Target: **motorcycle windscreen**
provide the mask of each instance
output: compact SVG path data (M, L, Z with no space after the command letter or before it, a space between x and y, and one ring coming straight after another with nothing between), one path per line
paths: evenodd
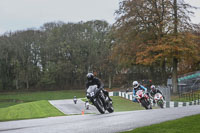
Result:
M91 85L93 86L89 86L88 90L87 88L87 93L91 93L94 92L94 94L97 88L97 85Z
M161 99L162 97L163 96L159 93L156 93L154 97L154 99Z
M141 96L142 98L143 92L142 90L138 90L136 93L136 95Z

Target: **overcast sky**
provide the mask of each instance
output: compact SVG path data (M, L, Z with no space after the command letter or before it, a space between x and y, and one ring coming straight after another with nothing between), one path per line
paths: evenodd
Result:
M24 30L28 28L35 28L37 29L45 23L48 22L53 22L62 21L66 23L70 22L74 22L94 20L98 19L99 20L105 20L111 24L115 22L115 18L114 13L119 7L119 0L0 0L0 35L8 31ZM200 10L197 10L195 16L191 18L194 23L200 23ZM192 5L200 7L200 0L184 0Z

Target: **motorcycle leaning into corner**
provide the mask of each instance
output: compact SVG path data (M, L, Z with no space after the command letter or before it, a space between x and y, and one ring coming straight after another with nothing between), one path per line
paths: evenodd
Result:
M146 94L144 90L139 90L136 92L136 96L135 96L138 102L141 103L142 106L146 109L152 109L151 101L150 100L149 96Z
M91 85L93 86L89 86L87 90L87 94L86 95L87 97L97 109L101 114L103 114L107 111L106 110L110 113L114 112L114 107L113 109L112 101L109 100L108 96L107 96L103 93L102 89L100 89L96 86L98 85Z

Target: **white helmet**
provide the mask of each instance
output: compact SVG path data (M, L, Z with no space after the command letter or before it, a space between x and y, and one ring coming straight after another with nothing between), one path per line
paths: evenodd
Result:
M139 86L139 83L136 81L133 82L133 87L136 88Z

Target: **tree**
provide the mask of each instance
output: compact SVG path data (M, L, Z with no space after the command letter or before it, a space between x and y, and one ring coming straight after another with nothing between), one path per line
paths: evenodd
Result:
M55 83L55 85L63 88L68 85L69 86L75 86L79 85L80 86L84 84L85 78L85 74L89 71L95 71L99 73L102 71L102 64L107 55L107 43L106 38L109 28L108 23L104 21L100 21L96 20L97 21L92 21L76 23L60 24L61 25L51 23L49 24L45 24L42 29L49 29L43 34L47 37L44 37L44 41L41 46L41 59L44 76L42 79L43 84L46 78L47 83ZM53 77L52 82L47 80L46 76ZM51 71L48 69L51 68Z
M20 31L13 34L10 38L11 38L13 47L12 47L15 51L16 55L13 59L15 71L15 74L16 88L19 88L19 86L25 86L22 84L26 84L25 85L28 90L30 87L30 85L36 85L39 80L40 72L40 45L39 41L40 31L28 30L26 31Z
M192 54L191 58L197 56L196 52L192 52L197 50L197 45L194 40L195 37L189 32L193 26L190 23L189 15L187 14L193 13L188 10L192 7L182 1L177 2L176 0L140 0L142 1L134 0L125 0L121 2L119 10L117 12L118 18L114 26L118 40L117 44L114 49L118 49L122 48L122 53L118 55L120 60L126 64L131 63L155 66L159 64L161 65L163 71L167 69L166 65L173 68L173 92L176 93L177 91L177 74L178 62L183 59ZM185 40L187 39L191 36L191 40ZM114 50L114 53L120 53Z
M6 90L7 89L12 89L14 85L13 82L14 77L13 72L14 74L14 68L13 59L15 56L16 55L14 49L12 49L11 39L9 38L10 34L9 35L5 35L0 37L0 89Z

